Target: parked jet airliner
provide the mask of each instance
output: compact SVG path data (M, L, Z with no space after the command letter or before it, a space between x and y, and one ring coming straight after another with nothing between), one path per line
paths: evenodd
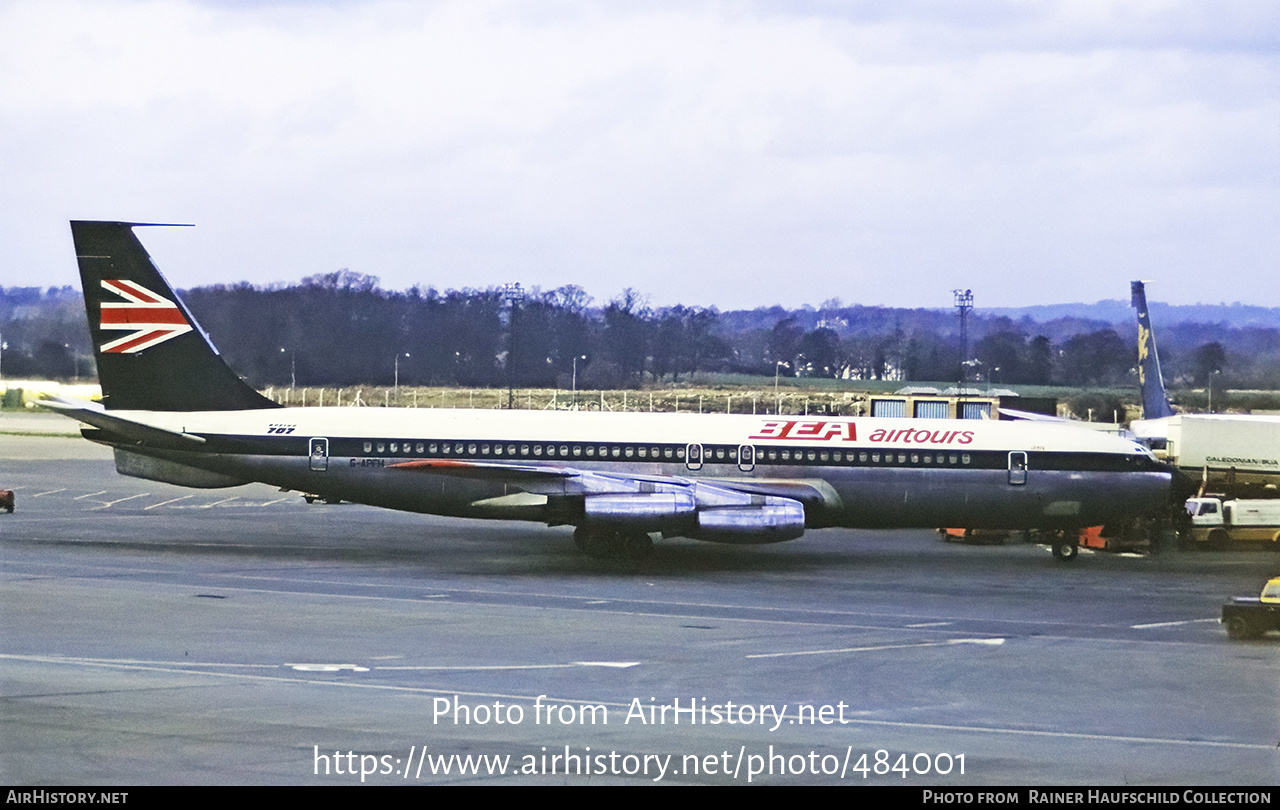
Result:
M762 543L798 538L809 527L908 527L1037 528L1057 533L1059 557L1072 557L1077 529L1153 514L1169 501L1172 473L1139 444L1069 426L1030 422L824 417L356 408L285 408L259 395L231 371L135 237L132 222L71 222L104 404L55 401L48 405L89 425L84 436L113 448L119 473L194 487L220 487L262 482L299 492L402 510L471 518L518 519L576 527L575 542L593 554L629 553L647 548L652 533L731 543Z

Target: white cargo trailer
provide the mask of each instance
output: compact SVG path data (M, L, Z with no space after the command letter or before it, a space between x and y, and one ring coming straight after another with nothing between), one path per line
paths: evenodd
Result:
M1280 483L1280 416L1258 415L1180 415L1157 421L1167 422L1165 449L1166 458L1189 474L1202 473L1207 470L1209 480L1233 483Z

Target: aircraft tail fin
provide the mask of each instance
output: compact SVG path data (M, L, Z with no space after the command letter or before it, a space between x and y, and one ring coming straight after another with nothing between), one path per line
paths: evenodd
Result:
M218 410L242 410L280 407L241 380L228 366L189 311L157 269L132 230L143 223L72 221L71 225L104 404L107 410L199 411Z
M1131 281L1131 305L1137 310L1138 328L1138 350L1139 364L1138 368L1143 408L1143 418L1148 420L1173 416L1174 412L1169 402L1162 377L1157 351L1146 300L1144 283L1140 281Z

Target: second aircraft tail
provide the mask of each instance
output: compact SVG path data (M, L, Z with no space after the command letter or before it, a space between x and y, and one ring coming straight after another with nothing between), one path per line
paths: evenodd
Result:
M1148 420L1173 416L1174 412L1169 402L1162 377L1155 341L1147 306L1143 281L1131 281L1131 305L1137 310L1138 328L1138 368L1143 408L1143 419Z

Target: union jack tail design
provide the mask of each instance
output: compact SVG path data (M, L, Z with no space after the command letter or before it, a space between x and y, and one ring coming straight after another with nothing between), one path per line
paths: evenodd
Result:
M104 280L100 281L103 288L118 295L127 302L102 302L100 313L100 325L103 330L128 330L129 334L99 346L103 353L136 353L183 334L192 331L192 327L174 302L159 295L137 283L126 279Z
M106 410L171 411L177 412L252 410L281 407L246 384L227 366L200 325L159 271L133 232L141 223L77 220L70 223L82 284L104 406Z

